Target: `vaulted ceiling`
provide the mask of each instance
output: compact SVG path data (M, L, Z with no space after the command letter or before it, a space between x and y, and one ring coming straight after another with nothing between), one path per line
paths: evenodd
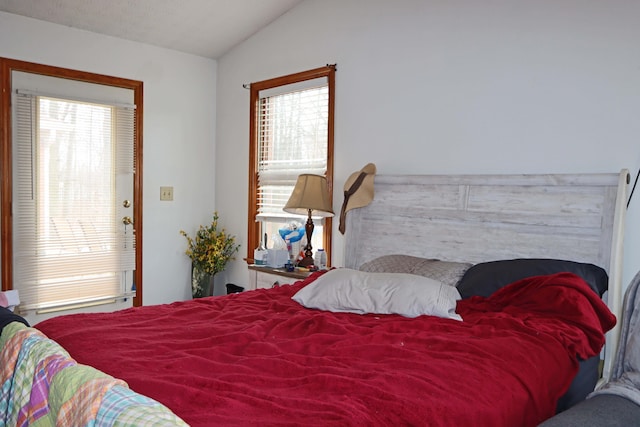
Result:
M0 11L11 13L102 34L216 59L304 0L0 0Z

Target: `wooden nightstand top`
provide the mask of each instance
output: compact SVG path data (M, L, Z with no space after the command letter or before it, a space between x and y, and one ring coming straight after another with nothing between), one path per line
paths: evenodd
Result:
M312 273L308 271L297 271L290 272L283 268L276 268L260 265L251 264L247 266L249 269L254 270L258 272L262 272L271 274L275 274L280 276L293 278L298 279L303 279L309 276Z

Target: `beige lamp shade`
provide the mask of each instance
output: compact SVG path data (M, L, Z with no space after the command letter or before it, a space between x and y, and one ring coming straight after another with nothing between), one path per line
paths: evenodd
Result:
M296 184L290 197L283 209L286 212L301 215L307 215L310 209L314 216L327 217L331 217L335 215L332 209L332 202L329 196L327 181L324 176L309 174L301 174L298 178Z

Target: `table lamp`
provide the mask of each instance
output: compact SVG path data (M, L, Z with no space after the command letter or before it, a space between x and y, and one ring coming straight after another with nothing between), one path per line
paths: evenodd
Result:
M301 174L298 178L292 193L283 210L289 213L308 216L305 227L307 243L304 249L305 257L297 264L302 267L308 267L314 264L311 241L314 227L312 215L323 217L332 217L334 214L332 208L332 202L329 197L328 187L326 177L312 174Z

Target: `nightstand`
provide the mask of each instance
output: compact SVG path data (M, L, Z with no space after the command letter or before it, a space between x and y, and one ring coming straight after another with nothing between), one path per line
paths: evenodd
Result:
M282 268L275 268L253 264L248 266L249 272L249 289L271 288L272 287L284 284L290 284L303 279L309 276L310 272L305 272L299 271L289 272Z

